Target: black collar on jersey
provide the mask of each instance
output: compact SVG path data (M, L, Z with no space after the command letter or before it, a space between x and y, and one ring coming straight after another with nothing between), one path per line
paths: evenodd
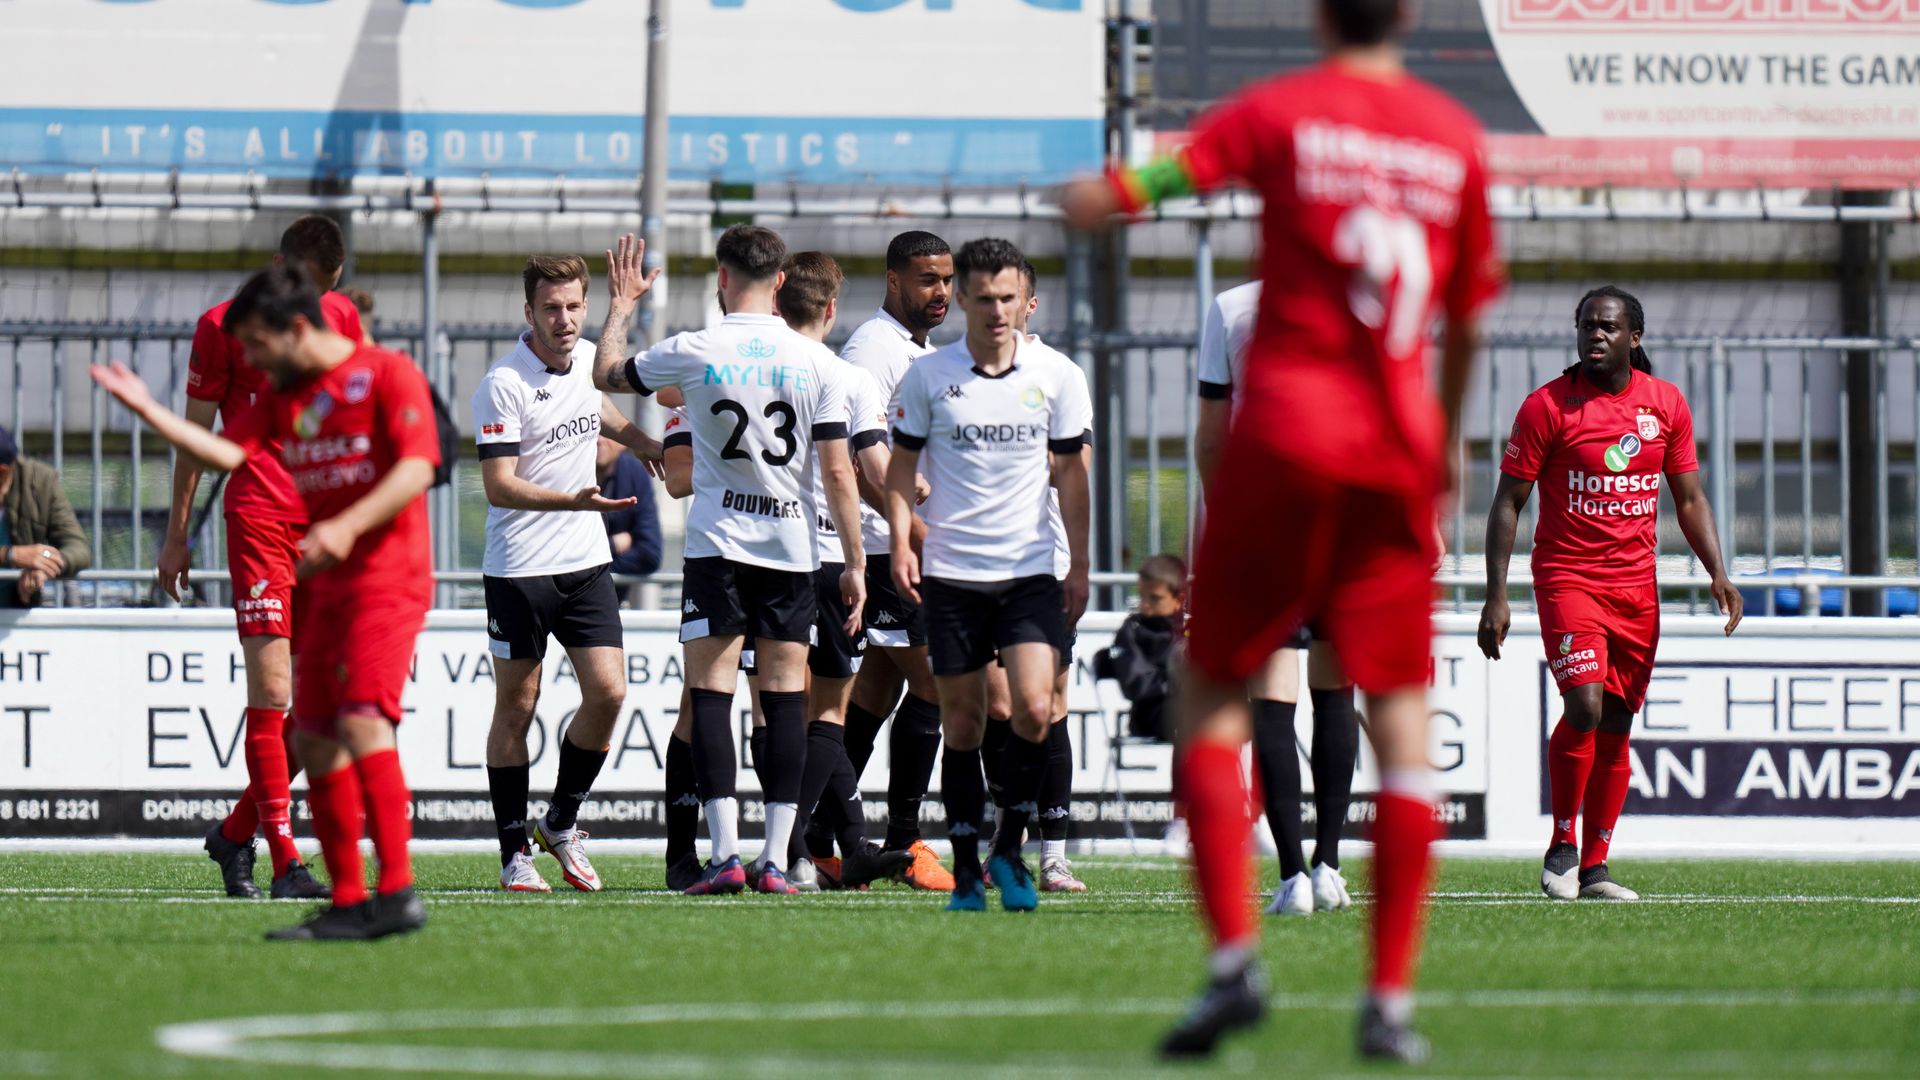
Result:
M984 371L976 364L971 367L972 372L983 378L992 379L1003 379L1011 375L1018 370L1018 363L1017 362L1009 366L1007 370L997 375L991 374Z

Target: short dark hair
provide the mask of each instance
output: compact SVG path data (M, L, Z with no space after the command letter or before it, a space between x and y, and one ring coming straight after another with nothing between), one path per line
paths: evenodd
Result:
M562 283L577 281L581 283L584 292L588 289L589 276L588 267L584 258L578 255L550 256L535 255L530 256L523 271L523 285L527 303L532 304L537 288L544 283Z
M1021 274L1024 280L1029 298L1037 296L1037 271L1030 260L1023 259L1020 266Z
M915 230L896 235L889 243L886 254L885 268L889 271L898 272L908 269L912 259L951 254L951 249L945 240L930 232Z
M716 261L734 271L745 275L752 281L770 280L780 271L786 258L786 246L778 233L767 227L748 224L737 224L726 229L716 243Z
M280 238L279 253L288 260L310 264L322 273L329 276L339 272L345 263L346 251L344 233L340 226L333 218L318 214L306 214L297 219L287 227Z
M248 279L231 301L222 321L222 329L229 334L235 334L242 323L257 318L272 330L283 332L289 329L295 316L304 317L313 328L324 329L328 327L321 307L320 292L297 261L284 266L272 267L258 272Z
M1163 553L1151 556L1142 562L1137 572L1138 581L1143 585L1150 583L1159 583L1175 594L1184 593L1188 580L1186 563L1176 555Z
M1011 242L1000 238L984 238L970 241L963 245L955 256L956 279L964 285L973 273L983 273L992 276L1008 269L1021 270L1027 261L1020 249Z
M362 317L368 316L373 313L375 304L373 296L367 290L356 288L345 288L338 291L353 303Z
M1320 0L1321 9L1334 35L1342 44L1357 46L1377 45L1392 36L1400 27L1403 5L1401 0Z
M838 296L844 277L841 268L831 256L819 251L806 251L789 256L784 263L785 278L777 294L778 310L791 327L815 326L824 319L829 305Z

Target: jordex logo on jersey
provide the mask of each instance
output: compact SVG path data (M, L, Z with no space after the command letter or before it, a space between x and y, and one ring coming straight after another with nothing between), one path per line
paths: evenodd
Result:
M951 432L950 441L955 447L974 450L1017 450L1036 442L1044 442L1047 428L1044 424L1003 424L957 424Z
M553 427L543 445L551 446L556 443L583 436L597 436L600 429L600 418L598 414L588 414L566 421Z

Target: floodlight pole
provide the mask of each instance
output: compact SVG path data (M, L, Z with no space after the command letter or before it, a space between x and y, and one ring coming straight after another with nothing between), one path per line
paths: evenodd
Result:
M645 244L644 266L647 271L664 266L668 141L667 44L669 0L650 0L646 70L645 115L642 196L642 238ZM663 274L649 293L641 298L637 315L640 342L650 345L659 340L664 319L667 282Z

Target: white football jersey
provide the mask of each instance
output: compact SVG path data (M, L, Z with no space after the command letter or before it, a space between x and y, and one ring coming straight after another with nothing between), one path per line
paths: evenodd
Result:
M1196 377L1202 397L1232 397L1232 387L1239 383L1245 355L1254 332L1261 293L1261 282L1257 280L1220 293L1210 305L1200 340L1196 362Z
M515 456L514 476L547 489L570 494L597 483L596 460L602 397L593 380L595 346L583 340L573 346L570 367L564 372L549 368L532 350L524 333L517 348L496 362L484 375L471 401L480 459ZM592 511L542 511L489 507L486 521L483 573L496 577L527 577L569 573L609 563L612 558L602 514Z
M628 361L627 378L644 394L666 384L680 387L693 437L695 499L687 521L686 557L713 557L780 570L809 571L818 567L814 519L818 504L812 459L815 442L848 437L842 362L826 347L793 331L777 316L734 312L711 328L674 335Z
M850 454L858 455L861 450L885 440L888 417L887 403L870 375L862 369L843 364L839 373L845 384ZM816 454L813 467L815 488L820 492L816 516L818 556L821 563L845 563L845 554L830 515ZM860 504L863 520L873 509L862 500Z
M1058 490L1050 485L1048 489L1050 523L1054 531L1055 544L1054 551L1054 576L1062 580L1066 578L1071 566L1071 558L1064 520L1061 511ZM1071 359L1046 345L1038 335L1028 335L1028 341L1032 346L1052 351L1071 364Z
M915 360L934 351L934 347L915 342L910 331L883 308L869 320L857 328L842 347L841 357L873 378L882 402L891 410L896 401L898 385ZM890 533L884 515L863 503L860 511L864 551L870 555L884 555L890 552Z
M967 581L1000 581L1054 573L1056 532L1050 512L1050 453L1078 453L1088 436L1093 416L1084 373L1052 348L1021 340L1013 367L998 378L980 374L963 338L915 362L900 385L894 410L894 444L921 452L919 467L933 489L921 512L930 526L921 561L924 576Z

